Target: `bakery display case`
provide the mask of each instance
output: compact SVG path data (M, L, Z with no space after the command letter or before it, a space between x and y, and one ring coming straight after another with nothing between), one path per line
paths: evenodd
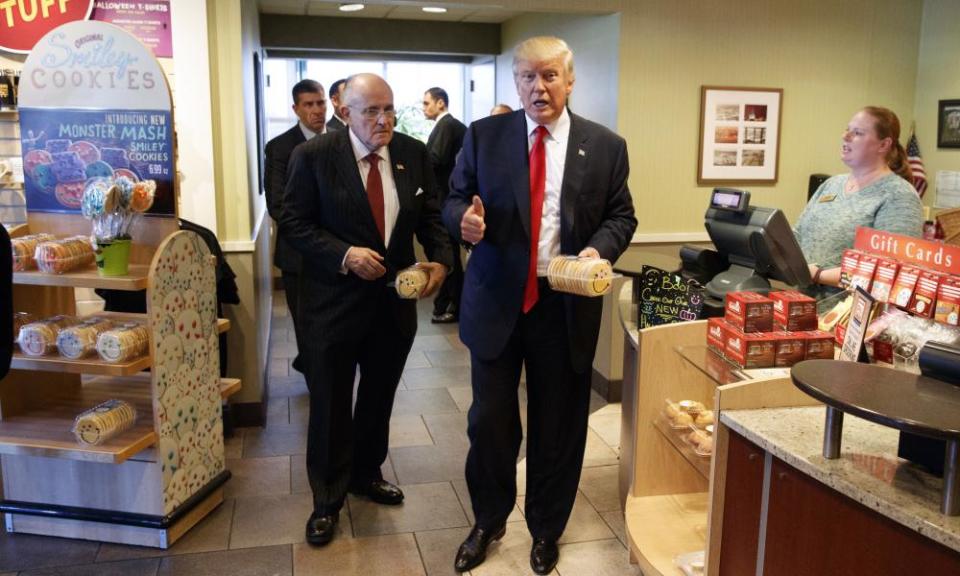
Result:
M0 382L0 463L3 473L3 500L0 504L8 532L50 535L167 548L223 500L223 484L230 476L224 465L222 400L240 388L240 380L220 378L218 334L229 328L229 321L217 318L213 256L196 233L178 231L175 218L149 218L139 227L128 276L101 277L93 266L61 274L26 271L14 273L14 310L40 318L76 314L75 287L147 290L147 314L102 313L95 316L144 327L149 341L145 354L125 358L123 337L116 342L116 358L88 354L74 360L51 354L36 356L15 352L9 375ZM76 416L111 399L131 406L137 415L131 426L103 442L79 442L73 432ZM29 224L13 229L13 237L46 231L60 238L89 231L89 223L75 215L30 213Z

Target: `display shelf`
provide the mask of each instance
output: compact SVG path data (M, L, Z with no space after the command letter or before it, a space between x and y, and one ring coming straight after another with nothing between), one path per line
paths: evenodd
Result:
M109 376L128 376L136 374L151 367L152 362L151 357L147 355L128 362L116 363L104 362L96 355L76 360L67 359L60 356L29 356L17 351L13 355L10 367L16 369L35 370L81 374L91 374Z
M241 380L236 378L220 378L220 384L221 398L225 400L237 392L241 389Z
M36 270L19 272L13 272L13 284L64 287L98 288L131 291L147 289L149 266L145 264L129 264L129 275L124 276L108 277L100 276L95 267L91 267L62 274L56 274L41 272Z
M143 313L113 312L104 311L88 315L94 317L105 317L113 319L119 322L137 322L145 324L148 322L147 315ZM223 318L218 318L216 327L218 335L229 331L231 324L229 319Z
M726 385L747 379L738 366L729 362L705 345L681 345L676 347L677 353L688 363L696 368L712 380L718 385Z
M709 480L711 457L698 455L688 443L684 440L684 436L692 432L691 428L681 429L673 429L667 421L665 417L661 416L654 421L654 426L664 437L705 480Z
M121 463L155 443L158 438L153 428L151 390L143 384L150 381L141 377L132 379L98 378L85 382L78 393L46 399L43 406L0 420L0 453L7 454L53 457L102 463ZM76 415L109 399L127 400L136 408L138 414L135 426L99 446L89 446L79 444L71 432Z
M625 510L625 522L631 548L631 556L637 559L643 574L647 576L676 575L684 574L674 565L674 558L681 554L706 549L708 493L695 493L637 497L631 496L627 498Z

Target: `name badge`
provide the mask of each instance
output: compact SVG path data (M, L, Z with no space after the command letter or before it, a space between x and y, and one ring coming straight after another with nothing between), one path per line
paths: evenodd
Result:
M836 199L837 195L836 194L833 194L829 195L825 195L820 197L818 201L818 203L827 203L832 202Z

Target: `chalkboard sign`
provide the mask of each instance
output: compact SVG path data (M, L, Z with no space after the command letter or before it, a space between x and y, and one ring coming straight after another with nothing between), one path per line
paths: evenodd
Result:
M702 310L704 289L694 280L685 281L679 275L651 266L642 266L641 277L634 281L641 283L639 317L640 329L655 326L698 319Z

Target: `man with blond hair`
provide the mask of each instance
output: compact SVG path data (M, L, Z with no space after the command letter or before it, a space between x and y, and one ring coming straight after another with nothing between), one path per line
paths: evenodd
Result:
M521 43L514 49L513 74L523 110L487 117L470 125L452 177L450 194L443 210L444 222L455 238L474 245L464 282L459 335L471 352L473 400L468 416L469 450L465 470L476 523L456 554L455 568L459 573L474 568L485 559L489 544L504 535L506 520L516 502L516 462L522 437L517 391L521 370L525 366L528 404L527 475L525 518L533 540L529 563L536 574L550 573L560 557L557 543L567 523L577 491L586 440L590 392L590 374L602 313L602 300L553 291L545 279L549 259L561 254L616 260L627 247L637 224L627 183L629 170L625 141L606 128L569 112L566 105L574 84L573 53L562 39L536 36Z

